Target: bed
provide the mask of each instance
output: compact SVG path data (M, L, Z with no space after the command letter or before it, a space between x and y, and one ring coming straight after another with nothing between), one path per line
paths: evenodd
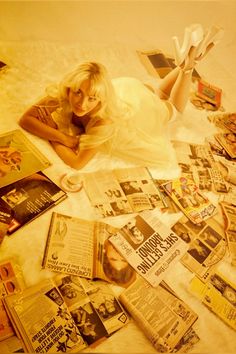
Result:
M140 61L134 48L120 43L110 45L95 43L81 43L64 44L59 42L31 41L21 42L7 41L0 44L0 60L6 63L7 67L0 72L0 129L2 133L15 129L21 129L18 124L18 119L26 108L43 96L45 87L58 81L67 72L81 61L94 60L102 62L108 69L112 77L121 76L133 76L146 83L157 85L158 80L150 75ZM11 236L5 238L0 248L0 260L13 256L17 258L22 268L27 286L31 286L41 280L52 275L48 270L42 270L41 265L45 242L52 211L92 220L96 217L83 190L76 193L68 193L68 198L21 229ZM194 327L201 340L190 351L196 353L236 353L236 347L235 332L225 324L205 307L188 291L188 285L193 274L179 263L176 267L169 272L166 280L177 293L200 316ZM216 133L216 127L207 120L207 110L198 110L189 102L184 113L170 124L169 131L171 139L197 143L203 143L206 136ZM94 348L88 348L83 352L106 353L153 353L157 352L132 319L128 325ZM212 52L206 65L201 68L203 77L209 81L213 79L213 71L219 85L224 83L223 98L223 105L226 110L233 110L233 99L230 89L231 77L224 69ZM53 164L43 172L58 185L61 175L74 171L62 162L47 142L26 132L27 136L47 157ZM104 155L98 153L81 172L90 172L106 168L112 169L131 166L124 161L117 159L111 159ZM225 257L218 267L230 280L235 282L235 269L230 264L229 258ZM156 178L173 178L177 171L158 171L152 170ZM113 218L106 218L117 227L123 223L123 215ZM165 214L163 219L169 226L179 216ZM114 286L114 291L118 294L122 289ZM216 202L216 196L209 194L209 198Z

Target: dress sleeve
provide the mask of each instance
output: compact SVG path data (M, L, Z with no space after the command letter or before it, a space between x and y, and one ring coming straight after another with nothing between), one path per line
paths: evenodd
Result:
M112 122L108 123L103 121L98 118L99 119L92 119L87 125L85 134L82 134L80 138L80 149L83 150L94 148L100 146L114 137L116 130L116 124Z

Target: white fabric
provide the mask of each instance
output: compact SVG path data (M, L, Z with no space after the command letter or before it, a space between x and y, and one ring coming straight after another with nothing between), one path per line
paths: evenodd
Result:
M167 132L167 124L171 119L170 112L165 102L163 101L139 80L135 78L127 77L121 77L112 80L118 104L118 111L116 117L110 117L113 123L107 124L97 125L99 118L94 118L90 120L86 127L85 134L80 137L80 150L96 147L102 151L109 154L110 157L115 156L128 160L137 164L159 168L170 168L174 164L176 165L175 153L171 145ZM77 129L73 123L67 122L61 113L60 107L53 114L53 118L56 122L60 130L70 134L78 134Z

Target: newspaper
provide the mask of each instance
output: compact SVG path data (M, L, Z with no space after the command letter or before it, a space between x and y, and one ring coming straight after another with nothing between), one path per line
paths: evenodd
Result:
M214 156L219 156L224 158L228 160L232 160L232 159L227 152L223 146L219 143L214 135L210 135L212 136L208 136L205 140L208 145L209 143L209 146Z
M126 287L135 280L136 273L130 265L119 254L108 240L109 237L117 231L117 229L105 223L77 218L54 212L52 216L45 247L42 266L52 271L72 275L88 278L88 279L99 278L120 286Z
M202 302L206 306L214 313L233 329L236 330L236 285L229 281L222 273L216 272L210 277L209 281L205 284L199 279L195 277L192 280L190 284L190 289Z
M216 212L216 207L208 198L204 193L200 191L198 187L192 178L182 176L180 177L165 183L162 186L165 191L173 200L178 207L193 223L198 224L207 219L213 216Z
M41 171L51 165L50 161L41 153L37 147L33 145L29 139L24 135L22 131L17 129L0 135L0 168L1 172L0 181L0 188L33 174L33 173Z
M197 319L197 315L186 303L181 300L167 284L163 281L155 288L151 287L144 279L138 278L131 286L120 294L119 299L124 306L140 327L159 353L168 352L175 352L182 347L181 346L180 342L183 337L192 326ZM188 341L189 347L199 339L196 334L192 332L192 335L189 335L188 340L185 336L185 340Z
M227 202L221 202L220 204L222 208L223 214L225 217L225 232L228 245L229 252L231 257L231 264L236 267L236 206L231 204L232 205L225 203Z
M223 113L211 115L208 116L208 120L212 123L218 128L222 131L236 133L236 113L230 112L223 112Z
M127 261L135 269L137 273L146 279L152 286L156 287L164 277L170 268L174 266L185 252L187 248L185 244L171 229L161 222L157 216L151 211L143 211L143 212L132 218L115 234L110 237L109 240L117 250Z
M83 185L88 197L98 216L103 217L113 216L137 212L158 207L161 208L165 206L162 196L157 186L151 176L148 169L144 167L134 167L136 168L117 169L112 171L110 170L104 170L91 173L82 174Z
M189 270L197 275L202 281L206 282L215 270L218 264L224 258L227 248L227 244L225 238L225 233L222 224L214 217L197 225L192 223L187 217L184 216L172 226L172 230L188 245L188 249L184 256L180 260Z
M227 152L231 158L236 158L236 133L230 132L226 133L222 133L216 134L215 135L216 140L220 143Z
M180 167L182 172L182 176L192 179L196 183L200 190L205 191L211 191L219 193L226 193L228 189L227 184L218 166L217 161L215 161L213 154L209 145L207 144L191 144L184 142L178 141L174 141L173 144L176 152L178 163Z

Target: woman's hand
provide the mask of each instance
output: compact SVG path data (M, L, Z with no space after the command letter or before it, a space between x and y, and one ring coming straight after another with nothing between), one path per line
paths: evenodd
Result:
M62 135L62 139L61 139L60 143L72 149L74 149L78 147L79 143L79 138L81 137L77 136L73 136L69 135L63 133Z

